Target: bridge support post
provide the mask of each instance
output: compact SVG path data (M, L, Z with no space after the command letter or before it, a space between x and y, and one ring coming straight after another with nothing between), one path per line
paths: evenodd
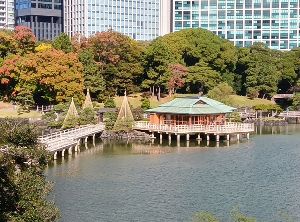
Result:
M235 135L237 136L237 141L240 141L240 134Z
M57 158L57 150L54 154L54 160L58 159Z
M220 140L220 135L218 133L216 136L216 142L218 143Z
M210 141L210 136L211 135L207 134L207 141Z
M186 140L189 141L190 139L190 135L188 134L186 134Z
M200 141L201 141L201 137L200 132L197 136L197 140Z
M64 157L65 149L63 149L62 152L62 157Z
M168 135L169 146L171 144L172 136L172 134L170 132Z
M84 142L87 143L88 139L88 137L85 137Z
M249 141L250 137L250 133L247 133L247 138Z
M96 134L93 134L92 139L93 137L93 144L95 147L95 138Z
M163 136L162 131L160 134L160 142L162 142Z
M228 133L226 136L227 141L231 140L230 139L230 135Z
M72 155L72 148L71 146L68 150L68 154L71 155Z

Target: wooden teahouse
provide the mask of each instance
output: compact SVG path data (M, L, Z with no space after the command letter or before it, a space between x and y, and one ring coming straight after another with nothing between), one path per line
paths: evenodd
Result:
M165 104L163 104L156 108L147 110L148 113L150 113L150 124L163 124L176 126L177 125L187 125L189 126L197 124L206 125L224 125L226 121L226 114L233 112L235 108L226 105L222 103L212 99L205 97L187 97L183 98L177 98Z

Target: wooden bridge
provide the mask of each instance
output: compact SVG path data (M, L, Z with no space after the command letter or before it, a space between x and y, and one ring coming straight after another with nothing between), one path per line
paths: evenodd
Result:
M38 139L40 143L46 145L46 149L51 152L54 153L54 159L56 159L59 151L63 157L67 150L68 154L72 154L73 148L74 148L76 153L78 151L81 139L84 139L84 142L87 143L88 137L92 136L93 140L93 144L95 141L95 135L102 132L105 128L103 124L99 124L95 125L89 125L77 128L68 129L39 137Z
M139 130L146 131L152 133L153 138L155 132L160 134L160 139L162 139L162 134L164 133L169 135L169 140L171 140L172 133L173 134L177 135L177 140L180 140L180 135L186 135L186 140L188 141L191 135L198 135L198 140L201 140L201 134L206 134L206 138L209 142L211 134L216 136L216 141L219 142L221 136L226 136L227 141L230 139L230 135L235 134L238 141L241 134L246 134L248 139L251 132L254 132L254 124L250 123L238 123L228 122L223 125L204 125L200 124L188 125L182 125L152 124L146 121L139 121L135 122L134 129Z
M278 115L279 117L290 118L300 118L300 111L285 111L283 112Z
M47 106L44 105L40 106L36 106L36 111L39 112L43 112L41 113L48 112L49 112L53 110L54 108L54 106L53 105L49 105Z

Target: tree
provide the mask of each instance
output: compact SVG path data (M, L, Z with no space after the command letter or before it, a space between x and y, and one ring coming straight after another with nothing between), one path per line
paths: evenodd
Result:
M91 108L86 108L82 110L81 110L79 114L79 123L80 125L95 124L97 123L96 116L96 115L95 111Z
M170 75L169 64L175 62L175 59L168 45L159 39L152 43L147 49L145 53L145 60L146 62L145 67L145 71L146 75L141 87L151 89L154 96L155 89L157 89L158 101L161 96L160 96L162 88L167 88L167 82L169 78L170 80Z
M281 78L280 72L278 70L276 66L278 59L272 55L274 54L262 44L254 44L251 48L249 59L247 63L248 68L247 69L246 84L247 88L247 92L253 94L254 90L258 92L259 97L265 98L266 96L270 96L277 92L278 86L277 88L279 82Z
M141 100L141 108L144 110L150 109L150 107L151 107L149 98L145 97L144 96Z
M105 81L103 75L103 73L101 72L99 64L96 63L94 59L94 55L92 49L85 49L80 52L79 57L80 62L83 64L84 82L85 88L88 88L92 94L93 95L97 95L99 99L103 99L103 95L105 90Z
M167 84L167 87L169 91L169 96L172 96L170 95L175 94L177 88L180 88L184 86L185 80L186 74L187 76L188 69L184 66L180 64L170 64L169 67L171 74Z
M34 52L35 47L36 39L30 28L22 26L17 26L14 31L13 38L15 40L16 48L17 53L23 55L27 53Z
M228 105L230 105L230 95L231 95L235 94L233 88L226 83L227 82L222 82L209 91L207 95L208 97L224 103Z
M73 51L73 47L69 36L65 33L61 33L58 37L55 38L52 44L55 49L60 50L61 50L66 53L69 53Z
M50 156L43 146L38 145L35 138L33 141L30 137L36 138L36 130L31 123L30 125L23 120L15 120L5 119L1 121L0 128L2 132L8 131L10 132L17 131L18 136L13 141L10 133L1 136L7 141L11 141L5 146L0 147L0 221L57 221L59 217L59 211L52 203L47 200L47 196L52 188L52 184L45 180L44 171ZM22 144L17 138L21 138Z
M209 67L207 63L203 62L201 62L195 66L190 67L189 70L186 81L187 85L187 90L194 93L202 92L206 93L207 92L215 86L222 81L220 74L216 71Z
M112 98L108 98L104 103L104 107L107 108L116 108L115 100Z
M292 105L294 109L295 110L299 110L300 108L300 94L298 93L294 95Z
M97 64L102 75L105 81L105 89L106 96L111 96L123 94L126 89L128 93L132 92L136 92L139 88L139 83L143 70L141 59L142 54L143 50L143 46L137 42L122 34L109 30L110 31L98 33L88 39L87 47L92 51L94 56L94 60Z
M64 52L54 49L50 49L42 52L27 54L23 56L15 55L5 61L0 69L0 83L6 87L6 95L11 99L19 101L24 99L38 103L46 104L53 103L58 103L68 101L72 96L77 100L83 100L83 86L82 65L79 61L76 54L72 53L65 54Z

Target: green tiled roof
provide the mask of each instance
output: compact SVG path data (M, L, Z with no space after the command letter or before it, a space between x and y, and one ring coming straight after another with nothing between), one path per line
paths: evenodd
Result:
M186 97L184 98L176 98L173 100L167 103L160 105L159 107L147 110L147 112L154 113L162 113L183 114L199 115L208 114L212 114L229 113L236 109L234 108L226 105L222 103L212 99L205 97Z

